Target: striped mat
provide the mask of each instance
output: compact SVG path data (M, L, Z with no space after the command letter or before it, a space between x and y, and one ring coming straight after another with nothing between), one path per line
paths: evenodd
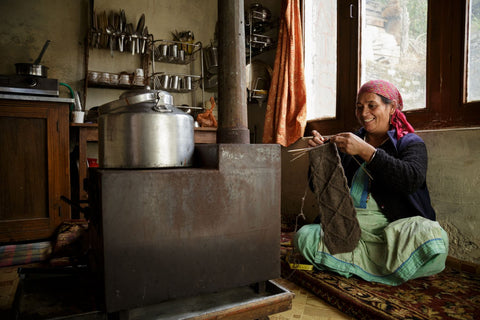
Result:
M44 241L40 242L21 244L15 244L0 246L0 267L11 266L13 265L26 264L34 262L38 262L46 260L49 256L52 250L51 241Z

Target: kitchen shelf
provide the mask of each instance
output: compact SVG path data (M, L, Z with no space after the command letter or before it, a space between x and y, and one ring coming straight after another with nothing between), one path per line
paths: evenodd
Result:
M267 16L257 9L263 9L261 8L251 8L245 16L246 22L245 28L246 52L247 57L251 62L251 58L262 53L275 49L277 46L278 29L279 25L279 19L273 19L269 16Z
M202 49L201 43L189 43L177 41L163 40L153 40L153 48L154 56L153 54L154 61L172 64L187 65L195 61L197 57L197 53ZM177 51L175 55L171 53L173 44L177 46ZM184 53L183 58L180 53L180 52L182 49Z
M160 72L156 72L150 76L150 82L152 83L154 88L164 90L169 92L184 93L192 93L198 89L201 80L201 76L192 74L188 74ZM178 77L177 82L178 80L177 88L171 88L169 82L166 87L165 82L165 78L168 79L167 82L174 77ZM190 83L189 85L186 83Z
M246 19L245 32L246 36L245 41L247 64L250 75L253 78L254 70L255 61L252 61L252 58L260 54L276 49L279 25L279 19L272 19L271 13L269 9L259 4L253 4L248 11L245 12L245 21ZM264 84L270 82L271 73L268 79L262 75L254 79L249 79L247 87L248 95L248 102L255 98L260 106L268 97L268 90L269 84ZM263 86L259 86L259 83L263 83Z
M142 85L127 85L121 84L113 85L115 84L97 83L89 81L88 82L88 87L91 88L96 88L111 89L128 90L144 88L146 86Z
M192 100L192 107L196 107L195 97L197 90L201 89L202 109L204 102L204 95L203 82L204 78L203 61L203 52L201 42L193 43L160 39L151 41L151 57L152 61L151 66L151 73L147 81L154 90L162 90L174 93L191 94ZM177 65L180 69L183 65L183 69L178 72L165 70L172 68L163 67L163 71L156 72L157 65L161 66L163 64ZM190 68L188 72L183 72L186 68ZM199 65L199 69L195 69L195 65Z

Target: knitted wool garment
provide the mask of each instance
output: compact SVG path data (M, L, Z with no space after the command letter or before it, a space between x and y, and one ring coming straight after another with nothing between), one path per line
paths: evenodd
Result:
M356 215L356 211L349 190L347 182L336 145L332 142L310 151L311 180L312 178L313 191L316 196L319 208L320 221L324 235L324 242L331 254L350 252L356 247L361 235L361 230Z

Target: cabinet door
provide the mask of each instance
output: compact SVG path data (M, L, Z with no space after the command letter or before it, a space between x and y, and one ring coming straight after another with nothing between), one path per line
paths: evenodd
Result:
M50 237L59 224L70 216L70 207L61 200L61 195L70 198L68 148L69 140L68 126L69 118L69 108L68 104L6 100L0 100L0 175L1 179L0 188L0 242L9 242L35 240Z

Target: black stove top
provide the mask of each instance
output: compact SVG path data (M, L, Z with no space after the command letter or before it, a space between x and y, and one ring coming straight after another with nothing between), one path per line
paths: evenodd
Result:
M35 95L50 96L59 96L59 87L57 79L51 79L37 76L21 75L0 75L0 93L21 94Z

